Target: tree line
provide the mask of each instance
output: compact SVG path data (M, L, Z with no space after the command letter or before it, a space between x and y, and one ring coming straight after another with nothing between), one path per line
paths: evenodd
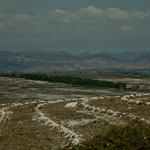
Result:
M46 74L36 73L21 73L13 72L11 73L0 73L1 78L2 77L6 77L21 78L33 80L47 81L49 82L60 83L64 83L73 85L86 86L92 86L101 87L118 88L126 88L126 84L124 83L118 82L120 83L116 83L109 81L104 81L96 80L85 78L69 76L61 76L51 75L44 73Z

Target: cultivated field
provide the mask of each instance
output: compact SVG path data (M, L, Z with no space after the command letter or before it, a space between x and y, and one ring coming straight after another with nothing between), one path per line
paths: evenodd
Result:
M101 133L103 135L107 133L109 129L115 126L123 126L132 121L140 121L146 124L150 124L150 95L148 91L144 92L136 90L126 91L115 89L107 89L84 87L80 87L63 84L58 84L45 82L20 79L6 78L0 78L0 146L0 150L57 150L65 146L70 143L77 144L86 139L92 138L93 136ZM146 79L140 79L140 83L145 84L141 81Z

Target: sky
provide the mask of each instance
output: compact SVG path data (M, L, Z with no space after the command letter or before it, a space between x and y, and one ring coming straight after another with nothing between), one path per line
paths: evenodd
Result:
M28 51L32 50L61 51L66 51L74 53L91 52L116 52L131 51L133 52L150 51L150 0L0 0L0 50L7 51Z

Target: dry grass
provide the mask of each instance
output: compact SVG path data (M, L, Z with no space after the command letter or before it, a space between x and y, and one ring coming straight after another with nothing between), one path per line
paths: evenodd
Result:
M44 105L46 106L42 109L41 110L47 114L51 119L59 124L59 123L63 123L66 127L72 130L76 133L83 136L81 137L84 139L86 139L91 138L98 133L102 133L103 134L107 133L108 130L112 127L113 127L113 121L115 122L116 120L112 120L112 124L111 125L110 120L108 121L106 120L108 119L104 118L108 116L103 116L103 113L102 115L99 119L95 120L83 125L74 125L72 126L68 125L68 122L71 121L79 121L83 119L92 119L96 118L95 114L91 113L84 112L84 111L78 108L74 109L68 108L63 107L70 102L60 102L62 103L52 104Z
M138 116L142 117L146 119L150 119L150 106L139 105L135 105L129 109L125 109L121 111L127 113L128 113Z
M150 95L146 96L142 96L134 97L130 97L130 99L135 100L139 100L145 102L150 102Z
M1 122L0 127L0 150L57 150L68 142L62 134L55 130L36 121L33 121L32 118L35 112L34 108L36 107L38 103L36 104L32 104L15 107L10 109L14 114L10 114L10 119ZM21 79L0 78L0 103L17 102L29 101L36 100L51 100L67 98L84 97L98 96L107 95L120 95L125 91L120 91L104 89L100 89L78 88L61 84L40 83ZM115 126L123 126L118 123L123 121L128 122L129 120L122 118L113 117L103 113L86 111L79 107L75 108L69 108L63 107L70 101L64 102L44 105L40 110L45 113L47 117L59 124L63 125L72 131L82 136L83 139L93 138L92 137L98 134L106 134L111 127ZM104 107L111 110L116 111L124 112L145 118L150 120L150 106L131 104L125 102L120 100L120 98L113 97L109 98L94 100L90 100L87 104L97 107ZM145 102L150 102L150 96L142 96L133 98L135 100L141 100ZM83 124L79 122L85 119L86 120L90 120L91 122ZM73 121L76 121L80 124L73 125L68 124ZM92 119L98 118L99 116L99 119L92 121ZM4 106L0 105L0 109ZM105 92L103 90L110 92L104 93ZM128 94L127 91L123 94Z
M108 131L108 130L113 127L115 126L109 123L109 122L102 119L99 119L93 122L91 122L85 125L78 126L74 126L74 128L73 128L75 132L77 132L82 135L82 138L85 139L89 139L93 137L98 134L100 134L105 135Z
M150 106L143 105L129 104L123 101L122 101L118 98L110 98L112 99L107 99L93 100L89 101L89 104L96 107L104 107L108 109L110 109L114 111L119 111L125 113L131 114L141 117L148 119L150 119ZM135 100L137 99L135 98L134 98Z
M104 107L108 109L110 109L114 111L122 111L120 110L124 109L128 108L129 105L126 103L120 100L120 98L108 98L110 99L106 98L105 99L91 100L89 101L89 105L91 105L97 107Z
M44 150L57 149L62 146L65 142L64 138L54 131L45 126L42 126L36 122L32 121L32 114L34 111L35 104L30 104L32 105L26 105L17 107L12 109L13 113L10 117L10 120L5 121L7 122L2 123L2 131L0 137L0 150ZM61 141L62 143L59 142Z
M9 119L1 123L0 146L0 150L48 150L53 149L51 150L56 150L63 146L68 142L66 138L60 133L53 129L41 124L38 122L32 120L32 116L33 116L35 112L34 108L40 103L31 104L20 106L15 107L10 109L14 114L11 114ZM48 104L44 105L40 110L46 114L49 118L59 124L63 125L72 131L80 135L82 139L88 139L98 134L105 135L112 127L126 125L124 124L119 123L128 119L119 118L110 116L106 114L94 112L86 111L79 107L73 108L66 108L65 105L71 102L77 102L75 101L65 101L60 103ZM92 105L96 107L104 107L108 109L111 109L115 111L119 111L140 116L149 119L150 115L150 106L138 105L129 105L125 102L121 101L120 98L113 97L111 98L102 99L94 100L90 100L88 105ZM83 120L90 120L90 122L83 124L79 123ZM76 121L80 124L68 124L72 121ZM91 120L96 118L96 120ZM82 100L78 100L79 102Z
M62 103L51 104L45 105L44 110L43 108L44 113L45 111L47 115L48 114L51 119L52 117L52 121L54 119L57 123L57 121L68 120L75 120L84 118L87 119L93 119L93 116L92 115L88 115L83 113L76 112L76 110L74 109L63 107L68 103L70 102L60 102Z

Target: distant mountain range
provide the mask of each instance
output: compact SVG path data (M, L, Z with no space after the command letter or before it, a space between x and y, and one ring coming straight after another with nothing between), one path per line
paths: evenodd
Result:
M69 54L71 53L61 51L61 52L36 51L17 52L0 51L0 71L3 72L17 71L22 72L55 72L53 71L60 72L72 72L76 71L81 72L89 71L108 72L143 72L150 73L150 52L136 53L132 52L114 53L104 53L106 52L93 54L88 52L79 54L80 55Z

